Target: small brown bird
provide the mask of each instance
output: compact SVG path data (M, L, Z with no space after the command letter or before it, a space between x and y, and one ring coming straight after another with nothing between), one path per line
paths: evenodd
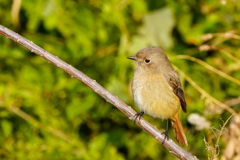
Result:
M134 100L141 112L135 115L136 117L134 123L139 116L139 121L142 116L145 113L155 118L167 119L167 124L166 131L161 134L165 134L165 139L169 139L168 134L168 121L170 118L174 131L176 140L182 145L188 145L181 122L179 116L179 112L180 106L185 113L187 112L185 99L180 80L177 74L174 70L168 58L163 51L163 50L157 47L147 47L137 52L136 56L128 57L126 58L136 61L136 68L132 82L132 91Z

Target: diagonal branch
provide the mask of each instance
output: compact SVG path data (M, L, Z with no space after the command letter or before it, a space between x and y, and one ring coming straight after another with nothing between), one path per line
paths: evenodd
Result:
M112 104L126 115L129 119L133 121L134 120L134 116L136 113L131 107L127 105L123 102L120 99L109 92L94 80L90 78L80 71L53 55L36 45L32 42L28 40L16 33L12 31L1 25L0 26L0 33L4 35L6 37L11 39L25 47L31 51L37 54L53 64L71 75L71 77L74 77L79 80L92 89L98 94L102 97L108 102ZM183 149L170 139L163 144L169 151L179 158L185 160L196 160L197 158L189 153ZM161 143L164 141L164 137L158 129L145 120L146 119L141 118L141 121L137 120L136 123L139 126L145 131Z

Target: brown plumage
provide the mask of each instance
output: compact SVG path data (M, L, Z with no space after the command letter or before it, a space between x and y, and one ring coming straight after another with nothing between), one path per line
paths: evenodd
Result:
M157 118L166 119L170 119L175 132L175 136L178 142L182 145L187 145L187 140L185 136L181 122L179 118L179 112L180 106L185 113L187 112L187 108L180 80L177 74L174 70L168 58L164 53L163 50L157 47L149 47L141 50L135 55L137 56L129 57L128 58L136 61L136 68L132 82L132 90L134 101L141 111L141 112L135 116L140 118L145 113L153 117ZM164 133L167 138L167 129Z

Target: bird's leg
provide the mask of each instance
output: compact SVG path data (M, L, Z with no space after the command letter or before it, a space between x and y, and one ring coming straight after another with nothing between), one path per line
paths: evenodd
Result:
M134 115L134 117L136 117L134 120L134 125L136 121L139 116L139 120L140 120L144 113L143 111L141 112L140 112Z
M166 135L165 136L165 137L162 144L164 144L164 143L167 137L167 140L169 140L168 131L168 123L169 119L167 119L167 122L166 131L161 133L162 134Z

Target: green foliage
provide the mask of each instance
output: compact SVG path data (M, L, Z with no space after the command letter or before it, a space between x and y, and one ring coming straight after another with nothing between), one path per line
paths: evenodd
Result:
M12 7L13 1L0 1L0 23L18 33L83 72L138 111L131 96L130 85L133 74L133 62L126 59L127 56L132 56L141 48L152 45L162 47L175 65L179 68L209 94L221 101L239 96L240 86L214 73L197 63L184 59L179 59L175 57L182 54L195 57L239 80L240 76L240 66L238 62L230 58L218 50L209 50L199 51L199 47L205 44L214 46L218 49L223 49L239 59L239 50L240 40L232 36L228 37L220 34L213 34L214 38L205 41L200 38L207 33L223 33L233 30L239 35L240 21L239 15L240 5L237 1L229 1L225 4L215 1L208 0L204 1L160 1L150 0L122 1L118 0L106 1L97 1L29 0L23 0L20 6L15 5L15 11ZM88 160L113 159L119 160L128 159L178 159L154 139L140 129L122 113L80 82L73 78L63 71L16 43L0 35L0 159L84 159ZM226 120L230 114L226 111L215 113L215 110L208 109L213 102L209 97L204 97L186 80L184 76L180 75L188 106L188 114L181 113L182 122L190 145L184 148L201 159L206 159L209 153L206 149L202 136L212 134L209 130L198 131L186 122L189 114L196 113L206 117L216 129L222 122L219 118ZM162 130L165 128L165 122L144 115L145 118ZM226 141L222 141L219 149L225 149ZM169 136L174 139L172 129ZM16 8L20 9L18 16Z

